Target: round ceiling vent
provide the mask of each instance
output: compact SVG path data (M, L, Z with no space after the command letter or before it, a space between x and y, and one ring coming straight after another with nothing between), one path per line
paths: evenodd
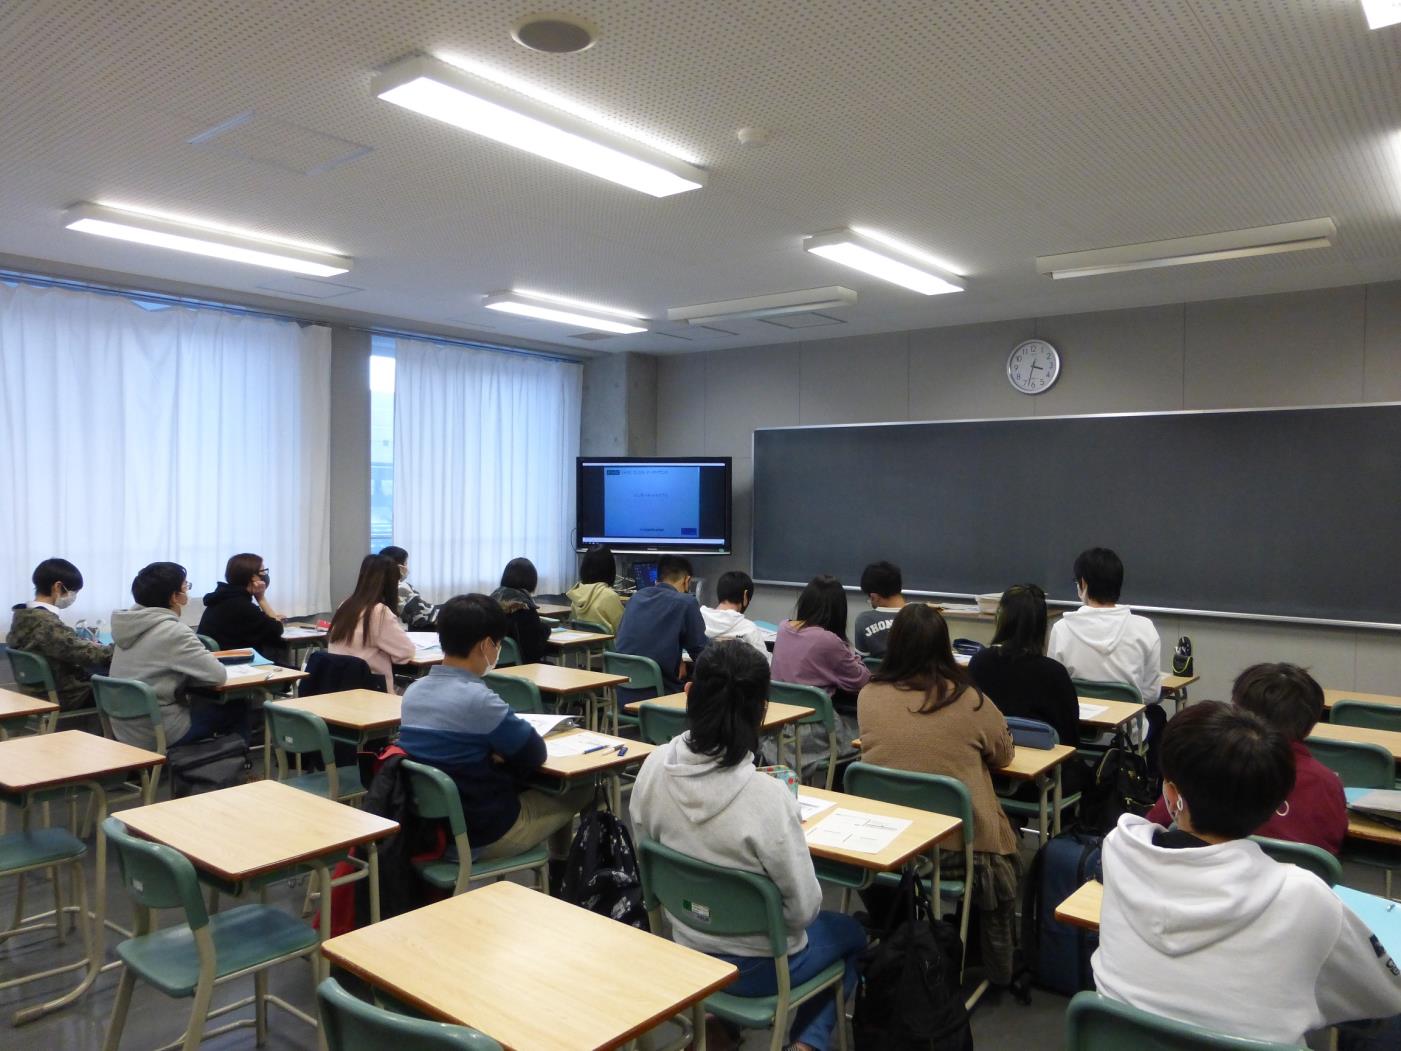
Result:
M594 44L596 36L592 27L570 15L539 15L529 17L518 24L512 33L513 38L524 47L535 51L554 54L565 54L581 52Z

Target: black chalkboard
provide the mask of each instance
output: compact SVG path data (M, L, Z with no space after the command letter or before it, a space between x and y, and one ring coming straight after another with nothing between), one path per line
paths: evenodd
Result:
M801 582L826 571L854 586L865 563L884 557L901 565L907 589L947 594L994 593L1015 582L1039 582L1053 599L1073 600L1072 564L1078 550L1095 545L1113 547L1127 564L1123 602L1148 607L1401 625L1401 405L1344 408L1208 412L776 429L754 432L753 577L766 582Z

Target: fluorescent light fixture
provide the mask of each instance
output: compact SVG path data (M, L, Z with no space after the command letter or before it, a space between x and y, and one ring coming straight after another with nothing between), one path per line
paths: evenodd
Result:
M646 331L646 326L636 323L644 319L636 315L550 294L513 290L493 293L486 298L485 307L497 311L594 330L620 334L632 334Z
M1374 30L1401 23L1401 0L1362 0L1362 5L1369 29Z
M765 317L850 306L857 302L858 297L856 291L840 286L827 286L820 288L801 290L668 309L667 316L670 321L684 321L692 325L702 325L722 319Z
M705 170L643 143L433 58L418 56L401 60L375 75L371 89L376 97L449 124L656 197L664 197L704 186Z
M68 229L130 242L319 277L328 277L348 272L353 264L351 258L215 226L175 220L144 212L130 211L97 204L84 203L66 210L63 223Z
M1056 279L1082 277L1170 266L1244 258L1333 246L1337 230L1331 218L1320 218L1276 225L1057 255L1038 257L1036 263L1038 272Z
M885 237L872 237L869 232L858 232L852 229L839 229L804 238L804 250L925 295L943 294L962 291L966 285L960 278L945 268L937 265L926 255Z

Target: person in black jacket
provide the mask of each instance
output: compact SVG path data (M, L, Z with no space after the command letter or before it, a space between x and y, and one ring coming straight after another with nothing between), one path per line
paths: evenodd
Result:
M520 659L523 664L540 663L544 658L551 629L542 622L532 595L538 585L538 573L532 562L526 558L516 558L507 563L502 575L500 586L491 595L501 606L507 615L508 635L516 641L520 651Z
M226 564L225 580L203 598L205 608L197 629L199 633L214 638L222 649L253 648L274 661L281 659L284 653L282 616L271 607L266 597L270 574L260 555L241 553L231 557Z
M1047 614L1044 591L1034 583L1009 587L1001 597L992 644L974 656L968 668L978 688L993 701L1004 716L1032 719L1048 723L1055 729L1062 744L1079 744L1079 711L1076 690L1064 665L1044 655L1047 633ZM1080 773L1067 764L1067 775L1075 780ZM1074 790L1066 783L1066 791Z

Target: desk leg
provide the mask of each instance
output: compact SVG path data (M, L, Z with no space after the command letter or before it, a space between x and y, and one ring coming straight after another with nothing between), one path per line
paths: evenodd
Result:
M1059 835L1062 830L1063 784L1062 774L1063 764L1058 764L1054 770L1053 795L1053 835Z
M1046 777L1043 775L1036 779L1039 791L1039 834L1040 844L1044 845L1048 838L1049 823L1048 818L1048 797L1051 786Z
M371 842L368 846L368 877L370 901L371 923L379 923L381 919L381 907L378 856L378 847L376 842Z
M263 779L272 781L272 743L269 719L264 709L263 718L264 726L263 761Z
M331 928L331 905L332 893L330 869L324 858L319 860L316 870L320 891L320 919L318 927L318 942L323 943L328 938ZM317 985L329 975L329 962L324 955L318 951L316 958L315 970ZM372 878L377 882L377 868L371 868Z

